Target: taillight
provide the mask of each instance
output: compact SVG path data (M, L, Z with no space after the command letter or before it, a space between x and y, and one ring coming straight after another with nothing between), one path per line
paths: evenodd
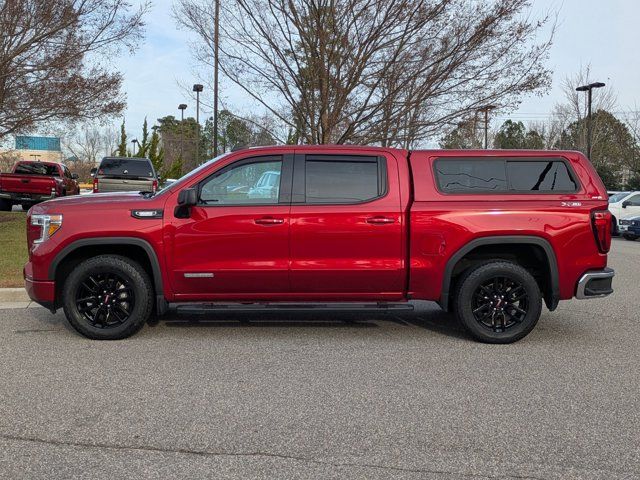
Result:
M93 180L93 193L98 193L99 186L99 182L97 177L94 177Z
M154 180L152 184L152 192L155 193L157 192L158 186L158 181L156 180Z
M611 226L612 218L611 213L607 210L599 210L591 212L591 218L593 231L596 241L600 253L609 253L611 242Z

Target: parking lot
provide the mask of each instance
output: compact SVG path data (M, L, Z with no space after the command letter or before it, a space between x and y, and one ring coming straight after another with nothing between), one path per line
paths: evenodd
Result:
M198 322L174 316L125 341L97 342L82 338L68 327L61 312L52 317L45 309L0 310L0 476L7 478L95 478L472 478L640 478L640 299L640 243L615 239L609 263L617 272L614 295L604 300L563 302L555 313L546 312L534 332L518 344L499 346L479 344L467 339L451 317L430 304L421 304L414 314L360 316L290 315L210 316Z

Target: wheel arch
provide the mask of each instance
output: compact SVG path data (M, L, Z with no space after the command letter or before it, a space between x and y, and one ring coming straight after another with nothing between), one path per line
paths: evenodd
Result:
M450 310L452 292L456 275L456 267L460 266L462 261L475 252L480 252L484 248L491 247L508 246L508 251L520 247L540 249L547 261L546 270L544 276L549 288L542 289L545 302L549 310L556 310L560 297L559 275L556 256L552 246L547 240L541 237L533 236L516 235L514 236L494 236L477 238L466 244L454 253L448 260L444 271L440 301L438 302L445 311ZM503 259L506 257L498 255L496 259Z
M152 278L156 299L156 310L159 315L167 311L167 303L164 297L162 274L158 257L154 249L146 240L134 237L97 237L77 240L63 248L55 257L48 268L48 279L56 282L56 289L60 288L58 277L67 272L81 261L92 256L103 254L112 254L125 256L141 264ZM141 253L144 257L137 257Z

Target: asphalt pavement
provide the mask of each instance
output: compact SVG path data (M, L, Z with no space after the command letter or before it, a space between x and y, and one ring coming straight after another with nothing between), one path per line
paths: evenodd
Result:
M556 313L545 312L534 332L514 345L483 345L466 338L453 318L429 303L419 304L416 313L397 315L300 315L288 314L216 315L199 320L173 316L125 341L99 342L83 339L68 327L61 311L55 316L40 308L0 310L0 478L205 478L438 479L529 478L640 479L640 242L614 240L609 264L617 270L612 297L599 300L562 302Z

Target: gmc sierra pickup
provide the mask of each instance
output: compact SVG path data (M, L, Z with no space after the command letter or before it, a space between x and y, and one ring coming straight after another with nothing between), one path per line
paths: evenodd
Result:
M30 298L54 311L62 306L71 325L84 336L97 339L122 339L140 330L152 314L161 315L170 308L189 313L251 309L381 309L389 311L411 308L410 299L430 300L455 313L468 332L479 341L505 343L519 340L535 328L543 303L553 311L561 299L602 297L610 294L614 272L606 267L612 232L606 190L590 162L577 151L419 151L353 146L286 146L257 148L225 154L201 166L158 193L101 194L52 200L32 207L27 218L29 260L23 269Z
M25 211L36 203L61 196L79 194L78 176L71 173L65 165L53 162L27 161L20 161L15 163L11 173L0 174L0 211L10 211L14 204L20 204Z

